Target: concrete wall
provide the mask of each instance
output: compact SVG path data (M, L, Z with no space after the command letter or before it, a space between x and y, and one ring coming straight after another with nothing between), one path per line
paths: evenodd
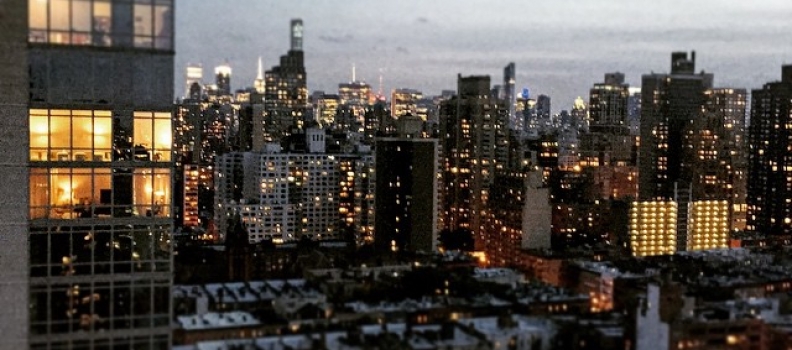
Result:
M2 312L0 319L0 349L24 349L28 347L28 251L28 171L27 167L29 142L27 103L28 99L27 38L27 0L5 0L0 3L0 178L4 182L0 186L0 246L0 308Z
M30 52L30 103L45 102L50 105L67 104L108 104L119 110L129 106L134 106L138 109L149 107L170 107L173 102L173 53L128 49L112 49L103 50L87 47L31 47Z

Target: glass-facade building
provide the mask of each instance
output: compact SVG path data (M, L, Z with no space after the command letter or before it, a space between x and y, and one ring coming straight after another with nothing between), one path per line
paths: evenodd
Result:
M0 57L3 63L18 63L27 69L26 75L11 81L26 90L26 115L13 116L29 132L15 136L28 152L14 160L26 167L26 180L17 181L27 195L16 206L27 214L27 243L0 247L1 254L25 246L27 254L18 254L16 268L27 269L27 278L25 307L17 320L27 320L25 329L0 328L12 330L17 338L0 341L34 349L167 349L170 342L170 287L172 280L172 197L173 0L12 0L4 11L28 16L1 26L0 44L6 46L25 40L23 57ZM0 292L0 303L12 306ZM12 105L14 101L0 101L0 106ZM20 233L3 228L1 234Z

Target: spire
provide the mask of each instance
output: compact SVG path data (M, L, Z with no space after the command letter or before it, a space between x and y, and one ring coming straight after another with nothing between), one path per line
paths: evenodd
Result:
M262 95L265 91L265 82L263 69L262 60L261 56L259 56L258 61L258 70L256 79L254 81L254 88L258 93L262 93Z
M355 82L356 80L356 76L355 65L353 62L352 67L352 82Z
M260 55L258 58L258 63L257 80L263 80L263 72L262 59Z

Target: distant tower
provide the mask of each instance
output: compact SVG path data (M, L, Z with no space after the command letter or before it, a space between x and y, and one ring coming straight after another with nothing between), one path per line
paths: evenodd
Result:
M291 50L296 51L302 51L303 45L303 23L301 19L292 19L291 24Z
M302 128L308 105L307 77L304 64L304 53L302 49L302 39L303 27L302 20L294 19L291 23L291 49L284 55L280 57L279 64L265 72L265 80L271 83L266 84L264 96L265 102L265 117L263 122L264 138L267 142L279 140L283 137L291 134L292 128Z
M200 91L202 87L203 71L201 64L188 64L185 73L185 97L192 98L196 90L198 91L198 95L200 95ZM195 86L197 83L197 89Z
M231 95L231 90L230 81L232 70L230 66L227 61L225 63L219 66L215 67L215 75L218 95Z
M539 118L549 119L551 116L551 98L546 95L539 95L537 99L536 110Z
M263 94L265 91L265 83L264 74L261 57L258 58L258 63L257 76L254 82L254 87L256 91L257 92Z
M515 108L516 96L515 92L516 72L515 63L511 62L504 68L504 79L502 87L503 91L503 97L509 110L510 126L514 129L520 129L521 125L520 121L516 117Z

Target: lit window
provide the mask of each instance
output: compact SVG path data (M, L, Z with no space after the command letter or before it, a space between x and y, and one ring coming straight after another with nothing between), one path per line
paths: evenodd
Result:
M111 113L107 111L75 110L60 110L30 109L30 161L76 161L107 162L111 161L112 129Z

